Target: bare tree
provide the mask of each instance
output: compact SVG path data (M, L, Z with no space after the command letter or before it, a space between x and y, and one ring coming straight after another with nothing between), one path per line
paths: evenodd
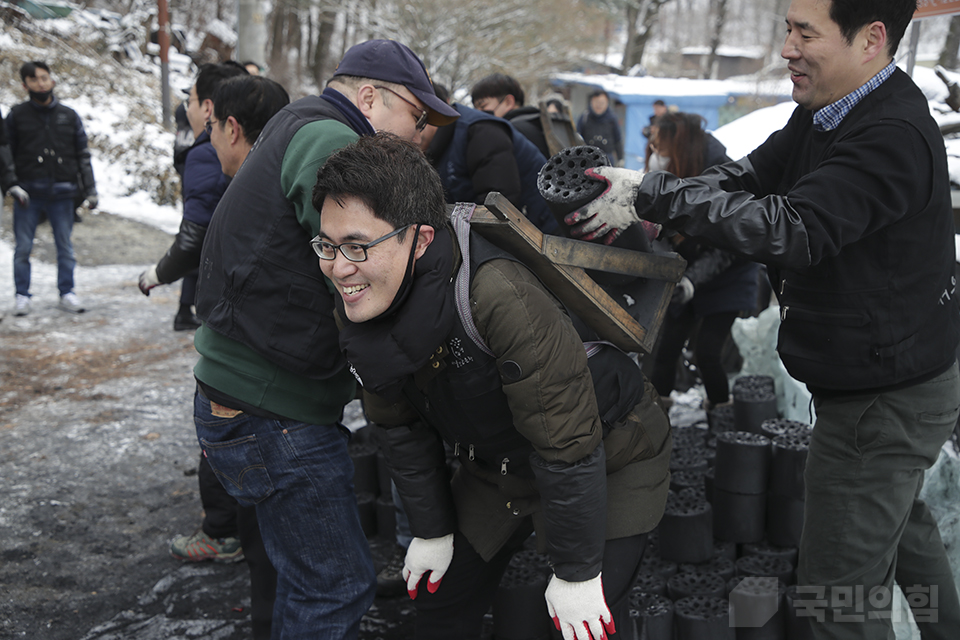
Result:
M721 43L723 29L726 23L727 17L727 8L728 0L711 0L711 13L713 30L710 35L709 48L709 54L707 61L706 68L701 70L701 77L717 79L718 71L718 49Z
M622 69L627 71L636 66L641 64L645 48L653 32L661 7L672 0L626 0L626 20L627 38L624 50Z
M955 15L950 19L949 28L946 39L938 59L938 64L948 69L957 69L960 64L960 60L958 60L958 51L960 51L960 15Z

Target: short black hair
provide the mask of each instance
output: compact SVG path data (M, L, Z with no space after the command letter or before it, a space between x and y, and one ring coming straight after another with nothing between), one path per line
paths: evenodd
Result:
M508 75L501 73L495 73L485 77L474 84L471 90L471 98L474 103L485 98L491 98L502 99L508 95L512 95L516 102L517 106L523 106L525 103L525 94L519 82L514 78Z
M374 135L362 136L355 142L335 152L318 171L317 181L314 187L312 202L317 211L321 212L327 196L340 203L347 197L356 197L370 208L376 218L386 221L395 229L416 224L428 225L438 229L448 227L449 221L442 185L438 174L418 146L387 132L379 132Z
M589 100L595 97L600 96L605 96L609 101L609 95L605 90L601 88L597 88L590 92L588 99Z
M21 67L19 72L22 82L25 82L27 78L34 78L36 75L36 70L41 69L45 71L49 74L50 70L49 66L43 61L35 60L24 63Z
M917 9L917 0L832 0L829 12L829 16L838 26L847 44L852 44L854 37L865 26L876 21L882 22L885 26L887 34L887 50L891 58L894 56L902 38Z
M249 75L245 68L234 62L233 64L223 63L209 63L201 66L195 82L197 96L201 104L204 100L212 99L215 89L226 79L240 75Z
M445 102L449 104L450 93L446 85L440 83L434 82L434 91L436 96Z
M229 78L219 84L213 94L214 114L221 123L232 115L243 128L245 140L252 145L270 118L290 102L289 96L285 89L278 83L262 76L245 74Z

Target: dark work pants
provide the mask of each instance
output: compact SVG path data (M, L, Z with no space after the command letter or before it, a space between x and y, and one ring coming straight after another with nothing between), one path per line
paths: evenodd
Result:
M960 412L960 378L956 364L947 372L927 382L891 392L814 399L817 417L804 474L806 489L804 520L798 559L798 590L802 593L804 614L810 617L817 640L893 640L890 605L894 579L902 588L925 640L954 640L960 637L960 602L938 527L926 504L918 498L925 471L935 463L945 442L952 432Z
M238 527L237 516L238 502L224 488L201 451L198 475L200 496L205 515L202 524L202 530L210 537L215 539L229 537L238 537Z
M180 305L191 305L195 304L198 279L198 270L193 270L182 278L181 283Z
M721 353L733 322L739 316L738 312L726 312L703 316L695 347L695 359L709 400L713 405L725 403L729 398L729 387L727 377L721 362ZM677 317L669 313L663 323L658 347L650 380L661 396L668 396L674 387L678 360L681 354L684 344L691 335L698 319L691 304L686 304Z
M532 526L528 525L521 528L489 562L485 562L459 531L454 535L454 557L436 593L430 594L422 581L415 601L417 613L415 639L420 640L475 640L480 638L483 617L492 604L497 588L511 557L519 550L532 531ZM628 613L629 593L638 573L647 538L646 534L606 541L602 569L602 581L607 604L614 618L617 633L609 636L612 640L634 640L633 628ZM546 615L546 603L542 600L540 605Z

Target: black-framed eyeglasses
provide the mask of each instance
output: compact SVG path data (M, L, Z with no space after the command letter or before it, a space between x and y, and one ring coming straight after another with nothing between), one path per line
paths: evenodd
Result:
M310 243L312 248L321 260L334 260L338 249L346 259L352 262L363 262L367 260L367 250L376 245L388 239L397 235L409 227L409 225L400 227L385 235L370 242L365 244L350 242L336 245L321 238L319 235L313 238Z
M219 124L220 121L214 121L209 119L205 122L204 131L208 134L206 135L211 135L212 131L213 124Z
M420 112L420 114L416 122L416 130L423 131L427 124L428 112L418 106L395 91L385 86L374 85L375 89L380 89L388 91L396 96Z

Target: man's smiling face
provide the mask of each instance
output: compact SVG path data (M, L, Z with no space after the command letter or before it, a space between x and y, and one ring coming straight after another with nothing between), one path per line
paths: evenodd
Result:
M409 262L412 244L417 237L411 227L403 236L402 242L395 236L368 248L366 261L352 263L338 249L333 260L319 259L322 272L334 283L343 300L346 314L351 322L360 323L377 317L389 308L401 286ZM335 245L346 243L368 244L395 230L389 223L374 216L373 211L358 197L346 196L339 202L329 197L325 199L321 214L320 238Z
M792 97L798 104L811 111L816 111L842 98L860 87L865 81L860 59L855 46L863 32L857 34L852 45L846 42L839 27L830 17L831 0L792 0L786 17L787 35L781 56L787 60L793 84Z

